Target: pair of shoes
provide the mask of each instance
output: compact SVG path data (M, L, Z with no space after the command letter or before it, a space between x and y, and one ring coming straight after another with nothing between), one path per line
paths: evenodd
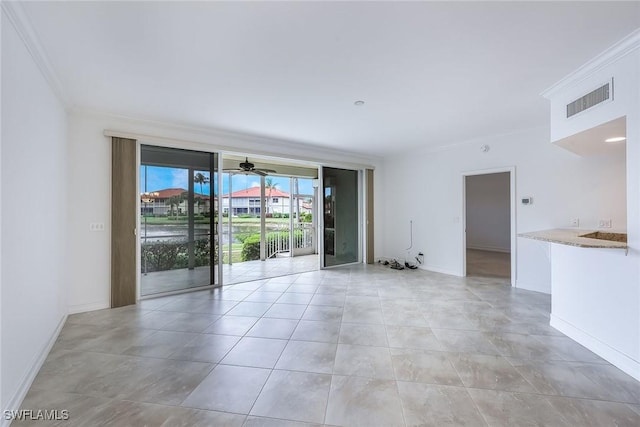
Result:
M401 264L394 260L390 268L398 270L400 270L404 269L404 265L403 267Z

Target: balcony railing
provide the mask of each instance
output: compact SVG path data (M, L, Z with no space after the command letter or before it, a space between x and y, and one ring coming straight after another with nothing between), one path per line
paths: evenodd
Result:
M290 253L289 228L270 232L266 240L266 258L271 258L281 253ZM312 223L294 223L293 246L294 250L297 249L313 248L314 236L314 229Z
M168 233L147 238L143 236L141 240L142 258L141 268L143 273L209 265L211 248L210 233L195 232L191 250L188 238L182 233L178 234ZM288 225L278 230L269 231L265 238L266 258L272 258L280 254L290 252L290 233ZM315 229L311 223L294 223L293 244L294 255L304 254L306 250L313 254ZM221 248L221 253L226 253L227 249ZM217 256L214 256L214 263L217 263Z

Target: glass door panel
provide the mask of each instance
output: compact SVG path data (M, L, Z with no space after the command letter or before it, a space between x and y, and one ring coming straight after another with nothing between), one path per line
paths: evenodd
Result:
M324 223L323 237L324 241L324 266L328 267L345 264L358 262L360 249L359 234L359 205L358 182L358 171L324 167L323 172L323 201Z
M290 235L292 219L290 215L291 195L291 179L287 177L269 176L264 178L265 194L265 206L266 210L265 221L265 234L264 238L265 246L265 259L269 260L274 258L290 256Z
M141 194L141 243L141 282L140 296L146 296L217 284L218 241L217 237L217 154L142 145L141 150L140 182Z
M293 226L293 249L292 254L296 256L314 254L316 253L316 220L313 214L315 207L315 198L313 194L313 180L304 178L292 178L293 182L292 196L293 202L292 210Z
M223 193L221 198L222 208L222 231L221 247L223 264L232 265L251 261L260 260L260 244L262 238L261 223L261 212L262 208L261 193L261 176L236 172L224 172L222 176L223 182ZM243 267L225 269L229 274L225 281L226 285L237 281L233 276L241 276L236 271L244 271ZM267 207L265 195L265 208Z

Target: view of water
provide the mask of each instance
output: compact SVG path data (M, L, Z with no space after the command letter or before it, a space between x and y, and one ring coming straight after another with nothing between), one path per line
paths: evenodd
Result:
M146 235L147 242L174 240L186 240L188 235L188 228L186 224L165 224L161 225L155 224L151 225L149 224L145 225L142 221L140 237L144 243ZM237 238L247 234L254 234L260 232L260 223L246 224L232 225L233 237L233 243L241 243L241 241ZM196 239L199 237L204 238L209 232L209 224L195 224L195 235ZM223 226L221 244L229 244L229 230L226 224ZM267 223L267 231L271 231L282 230L285 224L279 224Z

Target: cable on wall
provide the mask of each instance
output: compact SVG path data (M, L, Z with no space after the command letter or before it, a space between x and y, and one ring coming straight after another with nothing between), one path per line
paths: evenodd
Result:
M410 243L409 247L404 250L409 251L413 246L413 229L412 225L413 221L411 219L410 222Z
M408 262L407 260L411 257L410 253L411 254L410 250L412 249L413 245L413 222L414 221L410 220L410 243L409 247L405 249L407 253L407 257L404 264L406 268L413 269L418 269L417 265L413 265Z

